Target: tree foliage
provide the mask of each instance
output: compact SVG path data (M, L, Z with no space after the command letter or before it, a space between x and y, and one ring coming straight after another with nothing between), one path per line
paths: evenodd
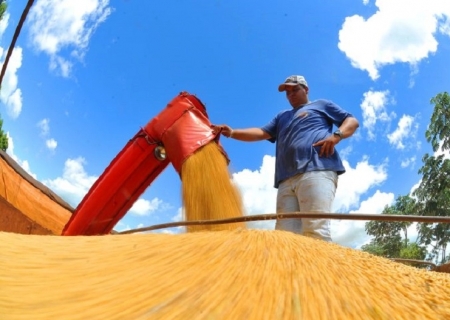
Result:
M405 259L425 260L427 253L426 247L415 242L411 242L411 243L408 242L406 246L401 249L399 257Z
M5 0L0 0L0 21L2 20L7 8L7 4Z
M423 165L418 172L423 176L417 189L413 192L412 197L404 196L397 198L395 204L383 210L383 214L413 214L429 216L450 216L450 159L446 159L450 146L450 95L446 92L436 94L430 101L434 108L429 125L425 133L426 140L431 144L434 155L426 154L422 157ZM366 230L368 234L373 236L371 243L362 247L363 250L374 254L392 258L422 259L433 260L437 263L445 263L450 259L446 254L447 246L450 242L450 225L442 223L424 223L418 224L418 237L416 243L409 243L407 232L410 223L396 222L370 221L366 225Z
M408 239L408 228L412 222L373 221L371 221L366 223L365 227L366 233L374 237L369 244L362 247L362 250L376 255L380 255L389 258L403 258L402 253L411 246ZM415 200L409 196L399 196L396 201L392 206L386 207L381 214L398 215L412 215L415 207ZM418 254L414 259L418 259L422 256Z
M0 116L0 149L4 151L6 151L8 147L8 139L7 134L2 130L3 122L3 121Z
M361 248L361 250L378 256L386 256L386 252L382 245L376 243L372 240L369 244L363 245Z
M445 92L437 95L431 99L431 103L435 105L430 124L425 134L427 141L431 143L434 153L433 155L425 154L422 159L423 165L418 172L423 176L420 184L413 194L418 198L418 210L421 215L436 216L450 216L450 159L446 159L445 152L450 150L450 109L450 98L449 93ZM450 241L450 224L435 223L433 224L421 224L419 228L419 235L421 243L428 246L432 246L431 255L438 262L445 263L447 259L446 254L447 245Z
M439 94L432 98L430 102L434 105L434 111L431 118L430 124L425 134L427 141L431 143L434 153L439 149L439 145L442 141L442 151L450 150L450 97L447 92L439 93Z

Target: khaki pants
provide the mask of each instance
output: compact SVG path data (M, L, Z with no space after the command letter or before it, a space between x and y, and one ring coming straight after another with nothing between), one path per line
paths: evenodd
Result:
M279 186L277 197L277 213L300 212L307 212L330 213L334 199L337 186L338 177L336 172L332 171L313 171L300 174L283 181ZM330 230L330 220L326 219L308 219L294 218L292 219L281 219L276 221L275 229L288 231L299 234L332 242Z

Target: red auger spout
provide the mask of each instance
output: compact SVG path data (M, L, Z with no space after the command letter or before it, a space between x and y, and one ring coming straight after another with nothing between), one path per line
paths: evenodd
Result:
M118 154L93 185L78 206L63 230L62 235L98 235L110 233L119 220L125 215L139 197L171 162L175 169L180 175L183 162L197 150L201 147L214 140L220 145L218 140L219 135L213 132L204 104L197 97L186 92L182 92L169 103L164 110L148 122L125 146ZM228 159L225 151L221 148L223 155Z

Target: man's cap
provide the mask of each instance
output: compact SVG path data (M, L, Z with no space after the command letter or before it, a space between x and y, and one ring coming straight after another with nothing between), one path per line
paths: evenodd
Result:
M298 75L292 75L292 76L287 77L283 84L280 84L278 88L279 92L282 92L286 90L286 86L291 86L302 85L308 87L306 79L302 76Z

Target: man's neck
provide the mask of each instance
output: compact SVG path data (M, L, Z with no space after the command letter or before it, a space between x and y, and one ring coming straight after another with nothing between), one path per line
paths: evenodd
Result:
M309 99L307 102L299 105L300 106L294 107L293 108L293 109L297 109L301 108L306 105L310 103Z

